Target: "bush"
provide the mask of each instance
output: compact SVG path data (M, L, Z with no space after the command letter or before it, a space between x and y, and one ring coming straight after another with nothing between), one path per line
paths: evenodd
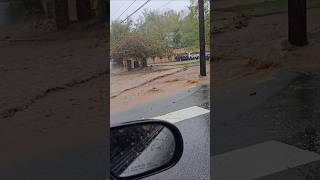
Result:
M146 66L146 59L150 57L162 56L162 55L166 54L166 55L171 53L171 50L164 44L159 41L155 41L148 38L140 34L136 33L129 33L123 37L111 47L111 58L115 60L116 61L121 61L124 59L132 58L137 60L140 61L143 66Z

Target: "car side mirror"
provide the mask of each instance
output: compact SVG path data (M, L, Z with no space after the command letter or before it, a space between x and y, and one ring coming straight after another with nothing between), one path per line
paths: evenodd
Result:
M139 179L159 173L172 167L180 160L183 152L183 140L180 132L176 126L165 121L151 120L143 120L141 121L136 121L111 127L111 147L110 151L111 173L111 179L124 180L132 180Z

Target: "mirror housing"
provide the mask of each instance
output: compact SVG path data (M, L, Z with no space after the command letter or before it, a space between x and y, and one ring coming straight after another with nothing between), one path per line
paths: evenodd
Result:
M159 127L166 128L172 135L174 139L174 150L171 159L170 159L160 166L155 168L132 175L124 177L117 175L112 171L113 167L112 159L111 162L111 169L110 173L111 175L111 179L122 180L134 180L144 178L164 171L174 166L180 159L183 153L183 139L181 134L178 128L174 125L168 122L160 120L140 120L138 121L133 121L126 123L115 125L111 127L111 143L114 139L116 137L112 137L112 132L120 132L125 130L126 129L131 128L135 128L135 127L139 128L148 126L153 127ZM111 154L113 148L117 148L111 146ZM159 136L160 133L155 135ZM160 130L161 133L163 129ZM148 146L149 144L145 145ZM151 140L154 141L154 139Z

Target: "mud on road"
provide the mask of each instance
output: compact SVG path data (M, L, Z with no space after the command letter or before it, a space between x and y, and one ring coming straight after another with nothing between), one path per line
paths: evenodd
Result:
M197 86L204 84L208 84L210 79L210 63L207 64L207 77L199 77L199 65L192 66L182 65L177 65L173 63L175 65L169 66L152 67L148 69L150 70L143 69L132 72L124 72L116 74L111 74L111 84L110 88L111 93L110 106L110 112L118 112L136 106L141 105L156 99L166 96L172 95L180 91Z

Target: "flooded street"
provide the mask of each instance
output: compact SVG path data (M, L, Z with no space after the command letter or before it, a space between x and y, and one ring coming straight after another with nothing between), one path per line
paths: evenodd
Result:
M205 84L203 85L181 91L173 95L157 99L151 102L120 112L110 114L111 118L111 124L115 124L119 123L144 119L158 119L174 123L179 129L182 134L184 142L184 151L181 159L176 166L168 170L153 176L148 177L143 180L169 179L167 180L182 179L190 180L193 179L209 180L209 160L210 153L209 148L210 128L209 121L210 123L209 100L209 84Z
M184 90L205 84L208 84L210 78L209 76L203 77L198 77L195 75L199 73L199 66L194 66L186 67L186 65L174 65L168 66L155 66L133 71L125 71L118 73L111 69L111 73L110 82L111 87L110 91L111 95L111 112L119 112L124 110L130 108L141 105L154 100L161 97L169 96ZM208 74L210 71L210 66L211 65L207 64L207 68Z
M117 63L113 62L110 62L110 72L113 73L111 74L118 73L125 70L122 64Z
M106 88L105 69L105 28L101 24L84 31L74 30L67 30L59 32L38 31L36 24L41 17L33 16L27 19L27 12L10 10L7 7L23 7L20 2L13 5L6 1L0 1L0 50L1 58L0 74L2 83L0 85L0 130L1 134L0 147L1 151L0 156L0 179L101 179L105 172L103 155L92 157L99 153L105 155L105 120L106 114L105 92ZM53 157L64 154L64 162ZM82 155L88 148L91 152ZM82 177L74 177L80 173ZM34 173L35 168L40 174ZM87 175L82 173L84 168ZM78 169L79 173L74 171Z

